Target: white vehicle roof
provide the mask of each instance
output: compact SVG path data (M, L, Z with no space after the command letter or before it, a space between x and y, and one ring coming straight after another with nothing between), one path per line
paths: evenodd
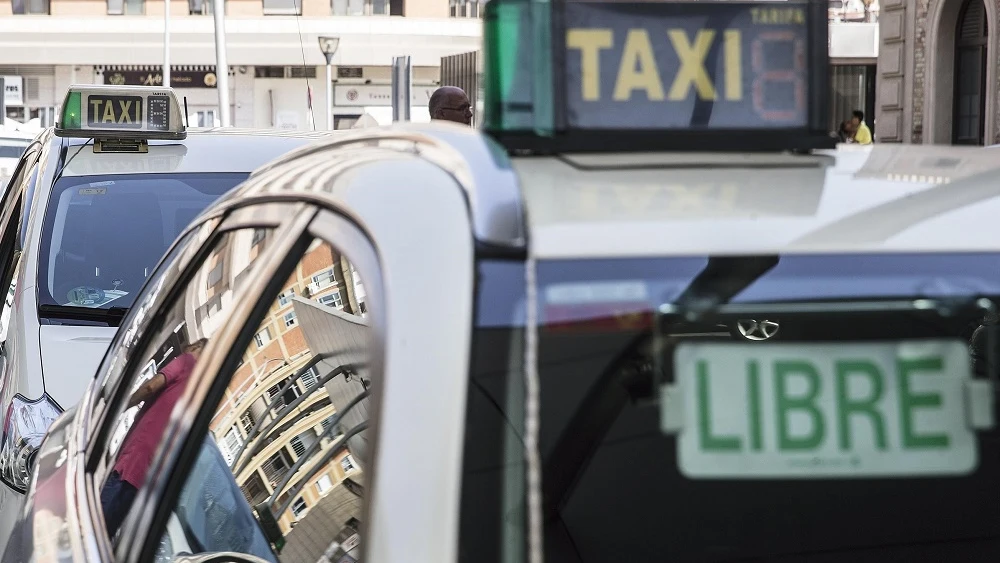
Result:
M1000 185L995 180L1000 164L993 153L981 148L896 145L846 146L814 155L751 155L712 154L586 155L511 159L522 183L534 253L543 258L847 252L1000 251L1000 228L991 227L1000 211ZM994 228L994 237L981 231Z
M353 144L373 150L365 153L375 159L375 147L418 153L452 171L467 191L477 240L516 248L530 238L533 254L541 259L724 254L961 251L1000 251L1000 226L995 236L982 236L1000 213L1000 185L995 179L1000 167L994 152L984 148L919 145L846 145L812 154L645 153L511 157L478 132L448 124L397 124L386 128L354 130L337 139L304 147L259 170L260 174L282 162L293 162L302 175L320 173L318 168L358 153L342 149ZM313 191L314 187L291 177L272 190ZM330 146L342 146L339 152L323 151Z
M149 140L149 153L95 153L91 147L81 148L86 143L93 144L87 138L55 138L56 142L65 141L71 146L67 154L68 164L64 171L64 176L81 176L111 174L148 173L250 172L276 155L292 150L312 141L329 137L336 132L326 131L313 132L222 128L205 129L194 128L188 130L187 138L182 141L164 140Z

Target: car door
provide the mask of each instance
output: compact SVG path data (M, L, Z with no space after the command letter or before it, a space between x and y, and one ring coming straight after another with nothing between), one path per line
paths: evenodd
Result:
M335 543L350 552L358 549L366 461L372 455L367 430L370 417L372 372L378 368L371 303L380 294L376 283L362 283L359 278L378 276L372 247L359 235L341 237L335 245L305 229L308 217L277 203L245 209L224 221L168 298L148 314L146 327L135 327L139 338L126 339L136 348L110 398L91 460L94 507L90 512L99 538L123 560L167 560L185 553L232 551L274 561L283 552L315 548L316 533L305 534L308 527L329 530L329 521L305 518L317 506L351 506L323 548ZM158 374L182 387L131 406L127 399ZM157 456L136 444L156 442L174 455ZM192 343L208 339L196 362L186 361ZM155 406L166 397L175 402L166 421ZM259 219L266 216L292 218L276 230ZM136 465L126 460L144 456L144 478L136 478ZM184 365L183 384L172 366ZM351 247L351 259L341 248Z

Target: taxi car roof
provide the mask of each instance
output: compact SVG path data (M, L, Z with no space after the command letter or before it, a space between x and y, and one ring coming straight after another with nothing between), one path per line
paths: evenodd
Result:
M530 235L533 255L540 258L598 258L685 255L739 255L785 253L1000 251L1000 184L995 181L1000 165L993 152L986 148L921 145L845 145L807 155L782 154L662 153L510 157L478 132L446 123L400 125L351 131L345 136L299 149L259 169L230 199L255 195L306 194L322 199L339 200L335 170L363 163L351 149L338 157L333 148L368 147L419 154L451 171L467 191L477 238L512 246L523 245ZM379 157L375 152L367 153L373 164ZM330 181L299 181L305 177ZM281 174L266 173L280 166Z
M312 142L338 135L339 131L299 131L229 128L191 128L183 141L159 140L148 140L149 152L136 154L116 153L98 154L89 149L82 149L75 155L77 148L67 153L68 164L64 171L64 176L82 176L130 173L174 173L251 172L263 162ZM86 138L53 138L56 143L63 142L72 149L92 142Z

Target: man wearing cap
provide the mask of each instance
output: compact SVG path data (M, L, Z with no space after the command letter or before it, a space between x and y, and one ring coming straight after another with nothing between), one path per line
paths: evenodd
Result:
M432 120L449 121L466 125L471 125L473 112L468 96L461 88L450 86L441 86L431 95L428 105L428 109Z

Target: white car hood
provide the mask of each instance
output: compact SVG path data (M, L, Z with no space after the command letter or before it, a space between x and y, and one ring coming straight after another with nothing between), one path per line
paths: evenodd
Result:
M68 409L77 404L96 373L113 337L117 331L117 327L91 327L42 325L39 332L43 379L45 391L64 409Z

